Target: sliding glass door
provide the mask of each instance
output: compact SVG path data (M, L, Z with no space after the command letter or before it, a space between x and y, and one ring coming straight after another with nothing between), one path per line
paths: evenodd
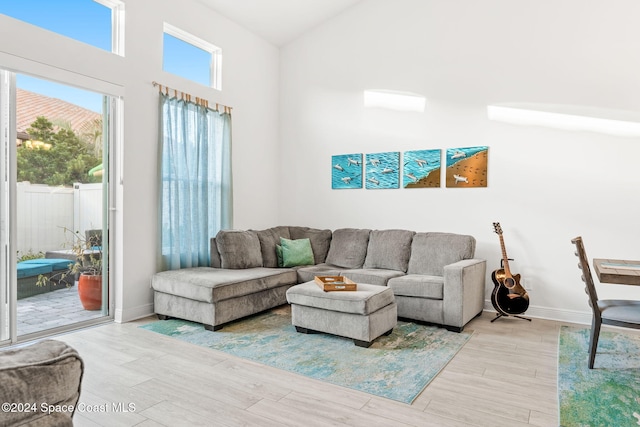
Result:
M109 175L110 143L112 132L112 98L103 94L79 89L42 79L0 70L3 85L0 90L1 162L0 196L2 201L0 212L2 263L0 269L0 341L16 342L99 321L109 316Z
M15 102L15 76L11 73L0 71L0 201L0 333L0 343L9 342L11 338L16 336L16 326L15 322L16 312L16 288L10 285L16 281L16 269L12 268L16 258L9 244L14 240L12 235L15 231L15 215L11 213L13 195L11 189L15 181L11 176L9 165L15 156L15 148L7 142L15 138L15 110L13 106Z

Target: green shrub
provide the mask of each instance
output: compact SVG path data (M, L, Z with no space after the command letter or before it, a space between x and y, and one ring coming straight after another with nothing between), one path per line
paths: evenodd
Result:
M17 256L18 262L34 259L40 259L45 257L45 255L42 251L36 252L31 251L33 250L28 250L21 255L20 251L17 251Z

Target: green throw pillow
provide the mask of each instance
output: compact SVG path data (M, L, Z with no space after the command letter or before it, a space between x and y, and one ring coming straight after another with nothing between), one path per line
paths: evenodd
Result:
M280 245L276 245L276 249L277 265L279 267L283 267L283 253L282 246Z
M282 256L282 267L290 267L306 265L314 265L314 256L309 238L293 240L281 238Z

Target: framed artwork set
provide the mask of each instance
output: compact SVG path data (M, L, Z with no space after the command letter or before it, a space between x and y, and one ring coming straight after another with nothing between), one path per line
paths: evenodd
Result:
M441 188L442 149L426 149L404 152L402 156L400 152L363 153L332 155L332 189L360 189L364 187L368 189L396 189L401 187L406 189L425 188ZM483 146L451 148L445 150L445 184L447 188L464 188L487 187L488 161L488 146Z

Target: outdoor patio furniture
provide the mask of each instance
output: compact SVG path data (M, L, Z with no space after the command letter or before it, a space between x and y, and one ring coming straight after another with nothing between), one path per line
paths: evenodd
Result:
M91 229L85 231L85 238L91 248L101 247L102 245L102 229Z
M31 264L18 263L17 268L17 289L18 299L24 298L46 292L50 291L48 282L42 286L38 286L37 282L40 275L50 277L53 269L50 265L36 264L29 265Z
M51 266L53 271L50 275L50 290L53 290L74 285L74 276L69 274L68 271L73 267L73 263L71 260L50 258L51 259L43 258L40 258L23 261L21 261L21 264L32 265L44 265Z
M17 298L20 299L48 292L65 287L73 286L75 279L71 276L61 277L65 270L69 270L69 261L60 259L34 259L17 263ZM49 279L38 285L38 280L41 275Z

